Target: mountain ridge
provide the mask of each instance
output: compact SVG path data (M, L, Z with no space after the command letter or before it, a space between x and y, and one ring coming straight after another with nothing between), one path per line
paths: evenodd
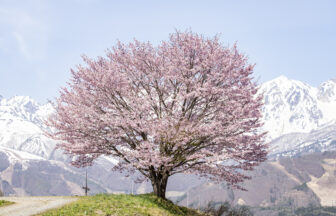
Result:
M41 105L28 96L17 96L7 99L0 96L0 153L3 158L0 157L0 187L6 194L27 195L50 194L65 195L80 194L83 177L83 170L77 170L69 164L71 160L60 150L54 150L57 142L46 137L43 133L43 129L47 129L43 122L54 109L50 103ZM263 118L266 123L263 130L270 131L268 139L271 149L269 156L270 160L296 156L311 152L336 151L336 112L332 111L336 109L336 83L333 79L323 83L318 87L312 87L300 81L294 81L283 76L260 85L260 93L265 92L264 99ZM104 192L130 192L132 181L121 174L110 173L110 169L118 162L113 158L104 156L99 158L93 167L88 168L89 178L93 193ZM183 175L178 177L173 176L168 186L168 190L173 194L180 194L203 181L192 177ZM134 187L134 190L142 193L150 191L150 185L145 183ZM31 187L36 187L35 182L41 182L45 187L35 191ZM55 186L49 185L50 178ZM19 183L26 180L25 184ZM37 176L31 176L33 172Z
M303 82L296 80L292 80L284 76L280 76L260 85L259 94L264 93L264 105L262 109L264 126L262 129L268 132L267 141L274 144L278 138L286 136L292 136L293 133L308 134L336 124L336 83L336 79L331 79L322 83L317 87L313 87ZM64 161L66 159L60 150L55 150L56 142L44 136L43 130L47 129L43 122L54 110L51 103L41 105L28 96L15 96L7 99L0 96L0 146L2 146L38 155L46 159L52 159ZM303 136L308 138L308 135Z

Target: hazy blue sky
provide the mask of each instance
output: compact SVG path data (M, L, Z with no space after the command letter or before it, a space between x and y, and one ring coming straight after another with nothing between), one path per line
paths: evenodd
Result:
M69 69L82 62L80 55L85 54L91 57L104 54L106 49L115 44L118 39L125 43L135 38L144 41L150 41L155 44L167 39L169 34L177 29L182 31L189 28L193 31L207 36L211 36L220 33L223 44L232 44L237 40L239 49L249 56L251 63L256 63L255 76L262 82L272 79L282 74L292 79L298 79L315 86L328 79L336 77L336 1L332 0L296 1L290 0L286 1L282 0L275 1L269 0L195 1L170 0L164 1L130 1L70 0L58 1L0 0L0 95L8 98L15 95L28 95L42 103L57 96L60 88L65 86L70 77Z

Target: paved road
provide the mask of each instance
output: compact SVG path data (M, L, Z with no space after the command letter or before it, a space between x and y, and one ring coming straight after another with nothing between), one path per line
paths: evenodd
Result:
M66 204L74 201L78 199L77 198L71 197L0 197L1 200L5 200L15 202L15 204L3 207L0 207L0 215L3 216L30 216L39 213L43 212L49 209L56 208L60 207Z

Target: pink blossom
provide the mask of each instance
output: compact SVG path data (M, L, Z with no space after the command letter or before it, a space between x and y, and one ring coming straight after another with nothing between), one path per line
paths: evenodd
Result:
M56 111L46 123L54 129L48 135L59 141L59 147L65 150L68 154L76 156L75 166L87 166L101 155L109 155L120 158L120 163L114 168L123 171L138 171L153 183L153 188L157 195L164 197L168 177L177 173L193 173L218 181L226 181L234 185L248 178L242 171L251 169L266 159L267 146L264 142L264 133L260 133L262 97L256 96L257 86L252 80L253 65L248 64L246 56L238 52L235 44L232 48L223 47L218 38L207 39L200 35L189 32L177 32L170 35L170 39L155 47L150 44L137 41L129 44L119 43L106 53L106 57L100 57L93 59L83 56L86 65L79 65L76 70L71 70L72 78L67 87L63 88L56 102Z

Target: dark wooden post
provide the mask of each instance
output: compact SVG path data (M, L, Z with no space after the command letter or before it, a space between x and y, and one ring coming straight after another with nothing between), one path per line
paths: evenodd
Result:
M88 188L87 181L87 169L86 172L86 182L85 186L81 187L85 190L85 195L86 197L89 190L90 192L90 188Z

